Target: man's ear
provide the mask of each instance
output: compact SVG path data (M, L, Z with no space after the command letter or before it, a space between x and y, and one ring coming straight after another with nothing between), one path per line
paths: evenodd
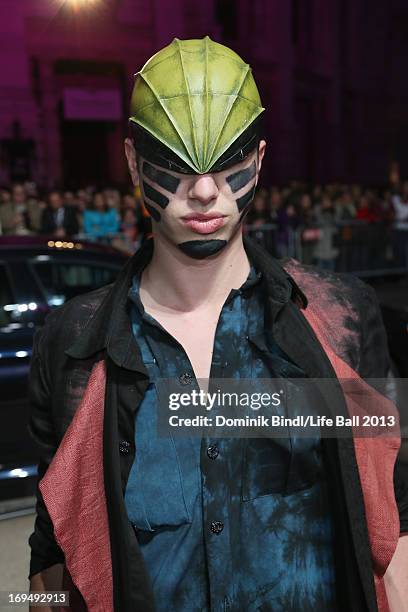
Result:
M258 172L259 174L262 165L262 161L265 153L266 146L266 142L265 140L261 140L259 141L258 150L258 154L257 158L258 166Z
M125 152L128 164L129 171L132 179L133 185L135 186L139 184L139 175L137 165L136 151L134 147L133 143L130 138L126 138L125 143Z

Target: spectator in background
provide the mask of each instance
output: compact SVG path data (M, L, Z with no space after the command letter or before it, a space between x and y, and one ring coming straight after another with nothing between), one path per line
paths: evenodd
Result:
M127 241L133 245L135 244L138 236L138 232L136 214L135 209L129 208L124 210L123 215L121 226L121 231Z
M122 221L120 228L120 236L113 240L112 245L122 251L129 255L133 254L140 244L140 239L135 208L127 208L123 210Z
M312 196L313 203L316 204L320 202L321 202L323 195L323 189L321 185L319 184L318 184L313 187Z
M76 207L68 206L64 206L62 198L58 191L50 191L48 198L48 206L42 211L41 232L48 235L58 238L64 238L72 236L78 233L79 229Z
M353 237L353 270L368 270L374 266L374 262L376 258L376 252L379 246L376 242L376 228L374 224L378 219L377 211L375 209L373 195L371 192L367 192L360 196L357 207L356 216L356 220L362 222L354 228Z
M372 191L367 190L359 199L357 209L356 215L356 219L366 221L372 223L380 220L376 196Z
M356 206L355 206L351 191L344 188L335 202L335 215L336 221L340 224L339 233L339 263L338 267L339 271L345 271L350 269L352 258L353 235L356 227L352 223L356 215Z
M124 210L130 208L136 209L137 205L135 196L127 193L123 197L122 202L122 206Z
M321 202L315 206L315 215L316 221L319 225L319 239L316 245L314 254L316 259L316 264L324 269L335 271L336 261L339 251L334 245L334 238L338 231L336 226L335 215L335 209L332 200L327 196L323 196Z
M35 233L40 233L42 226L42 219L43 211L46 209L47 205L42 199L33 199L28 200L27 205L27 212L29 229Z
M308 193L304 193L300 196L297 210L300 223L304 226L308 226L314 222L314 211L312 205L312 201L310 196Z
M311 197L307 193L303 193L300 197L297 212L299 223L303 228L301 240L302 240L302 261L306 264L312 264L315 256L315 248L320 236L320 233L318 229L314 227L315 221L314 210L313 210Z
M84 190L77 190L75 197L75 204L77 213L77 217L79 226L79 233L82 234L84 230L83 229L83 217L84 213L88 206L87 199Z
M282 205L282 198L281 194L277 188L272 188L270 193L269 200L269 216L271 221L276 222L278 218L278 212Z
M271 220L269 208L269 198L268 191L264 188L257 191L248 213L245 218L246 231L249 236L271 253L275 253L274 237L271 231Z
M65 206L76 206L76 201L74 193L71 191L65 191L63 195L63 202Z
M267 198L267 194L266 190L261 190L256 193L248 214L246 218L246 223L249 225L258 227L267 224L265 223L270 223L271 219L268 213Z
M26 196L26 220L29 230L34 233L40 233L41 229L42 215L43 211L46 207L46 203L39 197L37 186L34 182L26 182L24 185Z
M8 190L3 190L3 195L0 210L0 223L3 235L25 235L30 233L28 226L26 194L24 187L20 183L13 186L11 194Z
M84 210L90 206L92 199L90 195L87 190L83 189L79 189L76 194L76 205L82 209L83 210Z
M351 196L354 202L358 202L362 194L362 189L361 185L357 184L353 184L352 186L351 184L350 190Z
M356 214L356 208L350 191L346 190L341 193L341 195L336 199L335 208L335 212L336 220L341 222L350 220L355 218Z
M112 189L105 189L103 193L108 210L109 209L116 209L116 210L120 216L121 202L121 197L119 191Z
M394 228L393 232L394 254L394 259L397 266L408 267L408 182L405 182L402 187L400 193L393 195L392 202L394 210Z
M382 198L380 202L382 210L382 218L389 226L394 220L395 215L394 213L393 198L393 194L390 190L386 190L384 193Z
M278 210L277 215L276 250L277 256L282 258L287 256L292 257L296 257L296 241L295 234L298 224L298 219L295 206L293 203L289 203L285 206L281 206Z
M15 216L16 214L13 207L11 199L11 193L9 189L5 188L0 188L0 234L6 235L13 232L15 225Z
M83 230L85 235L90 239L107 238L115 234L119 231L120 223L119 212L114 208L109 208L102 193L98 192L94 194L92 202L92 207L85 210L83 216Z

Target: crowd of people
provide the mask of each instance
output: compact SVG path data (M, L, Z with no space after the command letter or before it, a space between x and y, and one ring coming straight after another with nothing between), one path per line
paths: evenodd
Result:
M364 188L360 185L334 184L309 186L294 180L289 186L282 188L258 189L246 220L248 229L259 235L264 234L267 245L279 257L294 256L307 264L316 264L326 269L346 271L362 270L392 266L408 267L408 181L393 189L377 190Z
M150 222L141 200L140 193L134 192L121 193L115 189L96 190L90 187L76 191L53 190L41 195L34 183L14 184L11 188L0 188L0 235L20 235L40 234L59 239L73 238L97 241L112 245L130 254L137 248L143 238L150 230Z
M408 266L408 181L397 188L389 189L382 192L357 185L332 184L323 186L317 184L311 188L300 182L294 181L286 187L259 188L245 222L246 230L264 243L277 257L294 256L306 263L314 263L328 269L350 270L380 267L389 264L404 267ZM42 234L60 239L72 237L108 243L128 253L132 253L151 230L150 219L138 190L123 193L115 189L96 190L90 187L75 191L52 190L43 195L32 182L0 188L0 234L7 235Z

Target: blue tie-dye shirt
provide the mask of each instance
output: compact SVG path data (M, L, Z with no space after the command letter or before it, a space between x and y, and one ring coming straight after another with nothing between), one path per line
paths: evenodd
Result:
M139 296L140 277L135 276L130 293L132 327L150 378L150 384L137 412L135 427L136 454L126 487L125 500L129 519L134 527L154 590L157 611L186 612L205 611L284 612L331 611L336 610L331 518L319 437L282 439L254 438L206 439L156 436L158 404L156 381L160 378L177 378L181 391L198 387L190 361L182 346L152 317L144 311ZM216 330L210 378L267 378L273 376L300 376L304 375L264 332L264 300L262 279L252 267L249 278L240 289L231 292L223 307Z

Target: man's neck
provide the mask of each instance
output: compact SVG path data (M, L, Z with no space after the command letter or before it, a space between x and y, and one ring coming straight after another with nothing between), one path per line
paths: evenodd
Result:
M244 247L242 239L242 232L237 232L225 248L214 257L198 260L192 259L180 251L176 246L169 243L159 236L154 239L154 249L152 258L142 275L140 288L142 301L147 307L152 306L165 310L189 312L210 307L220 308L233 288L239 288L245 281L249 274L250 266Z

